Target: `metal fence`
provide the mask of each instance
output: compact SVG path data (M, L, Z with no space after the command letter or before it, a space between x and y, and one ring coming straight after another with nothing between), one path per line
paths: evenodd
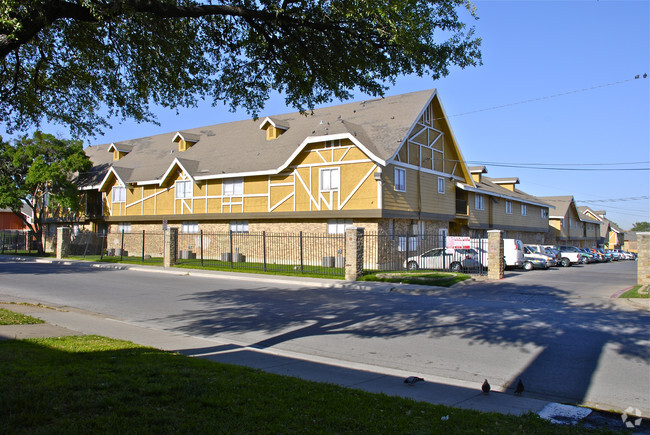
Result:
M134 232L108 233L102 232L98 233L86 231L80 231L72 235L70 246L70 255L86 257L111 257L120 258L121 261L156 263L162 264L163 258L164 232Z
M34 243L34 239L32 236L32 232L27 230L2 230L0 233L0 253L4 254L7 253L12 253L16 254L21 253L27 253L37 250Z
M176 265L238 270L256 270L281 273L341 277L345 275L345 234L283 233L240 233L236 232L208 233L202 231L198 233L178 233ZM365 271L443 270L485 275L487 269L487 240L464 237L450 237L445 235L383 234L366 232L363 237L364 247L363 267ZM144 231L139 232L101 233L82 231L71 234L70 256L118 258L122 261L162 264L164 256L165 232ZM1 231L0 236L0 253L18 253L36 251L34 240L29 231Z
M267 272L298 273L308 275L345 276L345 234L277 233L240 233L236 232L216 233L201 232L192 234L182 233L178 235L178 264L207 266L228 269L259 270Z
M451 237L446 235L408 234L397 234L393 235L374 233L364 233L364 270L381 271L425 270L453 271L474 274L485 274L487 270L487 239L471 239L467 237Z

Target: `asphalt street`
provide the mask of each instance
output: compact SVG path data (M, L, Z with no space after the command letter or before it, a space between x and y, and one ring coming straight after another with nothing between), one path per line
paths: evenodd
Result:
M452 289L423 290L419 288L385 285L349 285L340 281L297 279L222 273L197 276L179 270L162 274L160 269L117 270L76 264L68 265L0 260L0 300L23 300L72 307L114 317L132 324L204 338L218 338L220 342L331 359L345 363L404 371L430 379L452 379L455 384L478 388L486 377L496 390L506 390L523 378L528 395L545 399L621 410L631 406L650 416L650 312L610 298L612 294L636 283L636 265L634 261L527 272L507 272L508 278L497 282L481 282Z

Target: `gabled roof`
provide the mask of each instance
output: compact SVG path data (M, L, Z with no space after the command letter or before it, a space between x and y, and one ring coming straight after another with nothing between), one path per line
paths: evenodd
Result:
M175 135L172 140L173 142L177 142L181 139L184 140L188 142L198 142L200 138L200 135L198 134L181 131L177 131Z
M109 145L88 146L86 152L95 165L105 164L104 171L108 167L130 169L130 174L117 170L123 182L140 184L159 183L180 154L173 141L178 135L191 136L200 140L183 154L183 166L194 179L237 177L248 175L277 173L289 165L298 148L316 141L346 138L352 140L373 160L383 165L395 155L419 116L436 95L436 90L428 90L317 109L307 115L298 112L267 117L265 121L281 126L291 126L286 132L273 141L267 141L264 133L260 131L259 120L246 120L213 125L119 142L125 146L132 147L131 151L117 162L109 162L98 150L106 150Z
M111 143L108 148L107 152L112 152L115 150L127 153L133 150L133 145L129 145L124 143L118 142L116 143Z
M547 196L545 197L539 197L540 200L550 204L555 207L555 211L552 213L550 213L550 218L562 219L566 217L570 207L573 205L575 210L575 205L573 196ZM578 213L577 210L576 208L576 213Z
M486 176L482 176L480 182L475 182L476 187L473 188L463 183L457 183L458 187L464 190L480 193L487 195L516 201L532 205L544 207L554 208L554 206L534 196L528 194L518 189L510 190L503 187L496 183L490 178ZM487 172L484 167L473 167L469 170L475 173L478 172L485 173Z
M606 225L601 225L601 235L606 236L608 232L603 232L603 229L613 231L617 233L624 233L624 231L615 223L611 221L605 217L606 211L602 210L598 211L595 211L590 208L586 206L581 206L577 208L581 214L588 214L598 221Z

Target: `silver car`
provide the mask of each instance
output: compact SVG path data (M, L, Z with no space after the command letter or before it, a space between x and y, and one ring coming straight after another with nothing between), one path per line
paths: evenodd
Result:
M456 272L460 272L467 269L479 269L478 252L472 248L466 249L451 249L435 248L416 256L409 257L405 263L405 267L409 270L427 269L442 270L450 270Z

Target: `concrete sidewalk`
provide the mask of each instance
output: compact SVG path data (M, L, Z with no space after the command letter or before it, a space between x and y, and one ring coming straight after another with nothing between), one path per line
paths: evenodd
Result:
M494 391L487 395L482 394L479 385L447 379L428 379L411 387L403 383L404 378L418 373L408 373L375 366L345 363L329 359L267 349L257 349L240 344L196 337L134 325L118 319L66 307L48 307L29 304L20 304L16 301L1 301L0 307L44 320L45 324L0 326L0 340L92 334L130 341L142 345L218 362L246 366L277 374L296 377L307 380L330 383L371 392L404 397L426 402L482 411L518 415L529 412L540 413L550 402L524 396L516 396L511 393Z

